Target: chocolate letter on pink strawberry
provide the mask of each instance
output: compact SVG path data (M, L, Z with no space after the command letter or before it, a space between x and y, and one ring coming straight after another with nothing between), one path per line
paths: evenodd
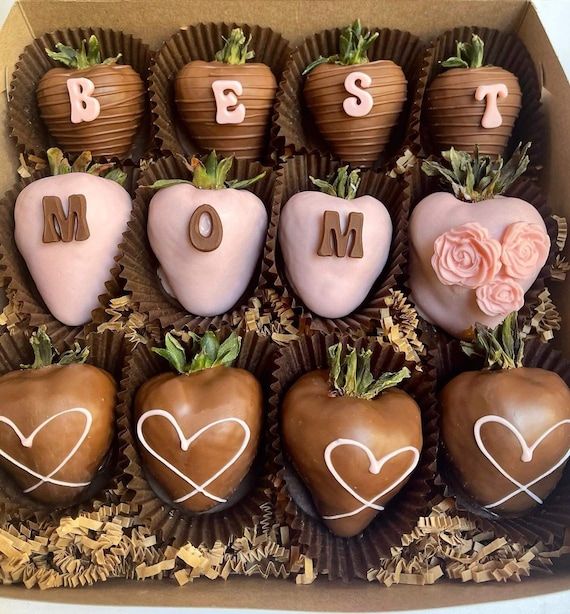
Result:
M373 107L373 99L370 93L362 88L369 88L372 83L371 77L364 72L356 71L348 74L344 82L344 86L347 92L354 95L343 100L343 108L346 114L353 117L363 117L370 113Z
M86 217L86 200L84 195L80 194L74 194L69 197L68 204L68 213L66 217L60 198L56 196L44 196L42 201L44 216L43 243L62 242L70 242L75 238L76 241L83 241L88 239L90 235L89 229Z
M334 211L325 211L323 218L323 225L321 242L317 252L318 256L329 256L346 257L349 239L352 233L354 238L349 257L354 258L363 258L363 248L362 235L364 216L361 212L350 212L348 219L348 226L346 231L343 235L340 228L340 217L338 212Z
M218 248L221 243L223 235L223 228L221 220L216 210L211 206L207 204L203 204L196 209L191 217L189 224L189 238L192 245L198 250L202 252L211 252Z
M508 95L508 89L505 84L500 83L496 84L479 86L475 92L475 99L479 101L486 99L486 104L484 113L481 122L481 127L488 129L497 128L502 125L502 117L499 111L497 102L498 98L506 98Z
M212 83L212 89L216 103L216 122L219 124L239 124L244 121L246 110L244 104L238 104L238 96L243 95L243 88L241 83L236 80L217 80Z
M71 122L74 124L93 121L100 115L100 103L93 95L95 88L94 82L86 78L81 77L79 78L71 78L67 80L67 87L69 96L71 111Z

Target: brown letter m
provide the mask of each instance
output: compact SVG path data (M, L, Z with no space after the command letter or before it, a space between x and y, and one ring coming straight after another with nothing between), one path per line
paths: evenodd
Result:
M331 256L346 257L348 242L352 233L354 238L350 252L349 257L354 258L363 258L363 249L362 234L364 217L363 213L357 212L350 212L348 219L348 226L346 231L343 235L340 228L340 220L339 213L335 211L325 211L323 219L322 236L320 246L317 252L318 256Z
M66 217L60 198L56 196L43 196L44 225L43 234L43 242L48 243L61 241L66 242L71 242L74 238L78 241L83 241L89 238L90 234L86 217L86 200L84 195L78 194L74 194L69 197L68 202L68 213Z

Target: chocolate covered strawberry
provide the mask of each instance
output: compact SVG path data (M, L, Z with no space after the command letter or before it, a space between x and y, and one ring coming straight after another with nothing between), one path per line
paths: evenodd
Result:
M188 312L201 316L213 316L222 314L231 309L247 289L261 254L267 228L268 218L264 204L255 194L243 189L262 178L264 173L250 179L238 180L225 180L234 158L218 159L214 151L202 160L194 157L188 166L194 176L191 181L174 179L157 181L152 187L160 191L150 200L147 229L150 245L160 264L159 276L166 291L180 302Z
M303 90L305 102L319 131L334 153L342 159L355 165L372 166L389 143L392 130L397 123L407 97L407 81L401 67L390 60L381 59L369 62L368 51L380 33L363 32L359 19L343 30L339 42L339 53L328 57L320 57L307 66L303 73L306 77Z
M80 153L85 150L91 151L94 156L124 157L130 152L143 115L145 95L145 86L140 76L131 66L119 64L120 54L112 58L102 59L98 40L93 34L86 43L85 39L77 50L59 43L55 46L57 51L45 50L50 58L63 64L66 68L53 68L42 77L37 87L37 101L41 116L56 143L69 153Z
M457 41L457 55L442 62L441 66L447 70L437 75L430 84L426 92L425 113L435 148L439 151L451 147L473 153L476 146L481 154L502 155L506 148L522 105L522 96L517 77L503 68L484 64L484 44L480 37L473 33L471 42L467 43Z
M106 371L85 363L89 349L76 348L61 355L56 363L53 349L44 328L40 329L29 338L34 351L34 363L0 376L0 464L13 478L23 493L40 502L56 506L68 505L78 500L93 481L109 450L112 441L116 395L116 383Z
M207 332L201 339L193 335L200 348L189 363L183 347L170 332L166 336L165 349L152 348L155 352L168 360L177 372L156 375L139 389L135 401L136 439L145 470L173 502L192 512L202 512L228 501L248 472L256 455L262 420L262 393L260 384L250 372L232 366L239 354L241 339L232 333L221 345L213 332Z
M445 164L429 161L424 162L422 169L429 175L441 175L453 186L453 193L436 192L423 199L412 212L409 229L410 247L410 271L409 284L420 315L457 337L469 336L476 321L491 327L497 326L507 315L523 306L525 293L532 286L548 258L551 243L542 216L532 204L519 198L501 195L523 173L528 164L527 147L517 149L510 161L503 165L503 159L469 154L452 150L443 153Z
M238 159L259 159L265 147L265 138L267 134L277 86L276 80L270 68L263 63L247 62L255 57L254 51L248 49L252 35L247 38L240 28L235 28L231 32L222 49L215 54L215 61L193 60L181 69L175 78L175 98L177 111L190 136L201 150L215 149L226 155L233 155Z
M309 178L321 191L307 191L298 193L291 197L284 206L280 216L278 237L288 279L294 290L309 309L316 314L328 318L341 318L353 312L364 300L387 262L392 238L392 224L390 215L383 203L369 195L356 197L360 181L358 170L348 171L348 167L342 167L327 181Z
M501 326L493 330L477 325L475 344L463 344L465 351L470 354L476 353L485 357L487 367L483 371L466 371L449 382L441 393L442 419L442 436L449 468L465 492L480 505L497 514L521 514L543 503L559 482L570 454L570 389L559 375L546 369L523 367L524 348L516 323L516 313L512 313Z
M361 351L349 348L344 352L341 343L329 348L330 370L318 370L307 373L294 383L286 395L281 409L281 427L285 448L300 476L310 491L317 510L330 530L337 535L347 537L358 535L402 488L418 463L422 447L422 435L420 409L406 392L392 388L411 374L406 367L395 373L385 373L375 380L370 370L371 350Z
M56 319L68 326L82 325L91 319L91 312L99 305L98 296L105 292L105 282L110 279L121 238L130 217L132 202L129 193L122 187L127 175L118 169L112 169L112 164L91 164L91 152L85 152L71 165L58 149L50 149L47 153L52 175L29 183L19 194L14 208L15 242L48 309Z

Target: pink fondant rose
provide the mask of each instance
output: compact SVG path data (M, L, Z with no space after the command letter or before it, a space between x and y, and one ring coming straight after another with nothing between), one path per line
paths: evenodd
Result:
M524 292L522 287L515 281L510 278L503 277L499 277L489 283L476 289L476 298L477 304L481 311L491 317L503 317L522 308L524 304Z
M445 285L457 285L473 289L488 283L496 276L501 267L501 243L490 237L487 229L476 223L469 223L454 228L439 236L435 241L431 264L440 282Z
M523 279L536 273L546 262L550 248L550 239L542 227L538 224L523 222L517 222L508 226L502 238L502 250L501 259L504 266L504 271L508 276L518 279Z

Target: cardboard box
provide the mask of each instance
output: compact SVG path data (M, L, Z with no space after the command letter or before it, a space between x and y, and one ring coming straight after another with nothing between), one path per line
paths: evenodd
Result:
M558 214L570 217L570 152L567 141L570 131L570 86L533 6L524 0L213 0L206 2L175 0L17 0L0 33L0 166L0 191L5 191L14 183L18 161L7 132L7 89L14 66L22 50L36 35L61 28L91 25L119 29L141 38L155 49L181 26L202 21L230 21L254 23L279 30L294 45L314 31L344 25L359 16L365 25L409 30L427 42L445 30L462 25L479 25L517 32L531 53L542 81L544 103L548 114L549 156L544 177L544 185L551 209ZM452 607L455 613L460 605L529 598L516 609L520 611L543 611L548 602L551 612L568 611L569 595L555 595L570 588L570 565L561 565L553 576L531 578L520 585L464 585L444 582L424 588L400 586L387 590L377 585L358 582L347 586L328 582L324 577L309 587L300 587L288 581L232 578L226 583L202 580L182 589L169 582L130 583L115 581L80 590L59 589L42 593L17 586L0 586L0 599L28 600L27 606L37 611L36 601L54 605L53 611L59 611L59 604L134 606L178 606L326 611L401 611L420 608ZM552 284L556 302L566 322L570 320L570 295L565 284ZM570 353L570 337L567 324L564 332L555 341Z

